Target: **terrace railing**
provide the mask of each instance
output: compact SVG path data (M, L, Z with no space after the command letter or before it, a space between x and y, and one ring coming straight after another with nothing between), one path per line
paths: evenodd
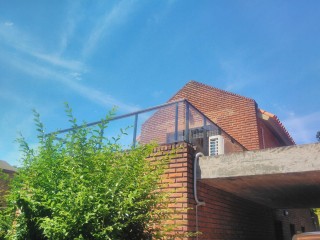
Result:
M126 129L126 133L121 138L121 145L128 147L134 147L138 144L146 144L151 142L155 142L159 144L167 144L176 143L184 141L195 145L198 149L206 154L209 154L209 145L208 141L211 136L222 136L224 140L224 146L225 152L243 151L247 150L239 143L214 123L206 116L195 107L191 103L184 99L149 108L131 113L113 117L109 121L107 130L102 134L109 138L115 136L119 133L119 129ZM80 127L91 127L99 124L103 121L98 121L79 126ZM62 134L74 130L74 128L70 128L55 132L55 134Z

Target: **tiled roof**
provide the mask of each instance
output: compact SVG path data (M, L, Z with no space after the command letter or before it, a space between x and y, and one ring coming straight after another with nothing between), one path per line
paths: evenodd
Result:
M169 101L173 101L178 99L185 98L198 109L229 134L241 144L249 150L253 150L262 148L261 142L262 142L260 134L260 117L258 113L262 114L258 108L254 99L249 98L223 90L201 83L194 81L190 81L177 92ZM285 142L290 145L294 144L293 140L278 118L274 115L272 115L273 125L277 131L280 131L280 136L285 138Z
M202 86L206 88L221 92L222 93L238 97L249 100L250 101L256 102L255 101L255 100L244 96L224 90L208 85L200 82L198 82L194 80L190 80L184 87L187 87L189 85L195 85ZM179 92L175 94L169 101L173 100L174 98L175 100L175 97ZM181 91L183 88L180 90Z
M249 150L260 149L259 141L256 111L256 104L254 100L223 90L201 83L194 81L190 81L171 98L170 101L185 98L198 109L206 115L213 122L223 129L242 145Z
M16 169L16 168L13 167L6 162L2 160L0 160L0 169L14 172L18 171Z
M262 109L259 109L260 113L265 115L269 117L275 121L276 123L286 136L292 143L294 146L295 142L294 139L293 139L287 130L281 122L276 115L273 114Z

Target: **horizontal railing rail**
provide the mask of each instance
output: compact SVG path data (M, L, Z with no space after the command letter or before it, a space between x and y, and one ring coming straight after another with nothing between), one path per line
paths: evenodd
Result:
M243 146L225 131L209 119L205 114L200 111L192 104L185 99L182 99L170 102L130 113L109 118L107 122L112 122L117 120L126 119L133 117L133 129L131 146L135 147L138 141L141 143L147 143L154 140L160 144L184 141L191 143L195 141L194 136L204 136L203 133L198 133L199 129L205 129L223 134L233 142L239 145L243 150L247 150ZM95 126L104 122L104 120L100 120L70 128L63 129L46 134L46 136L63 134L77 129ZM139 116L148 113L153 113L139 125ZM138 137L138 129L140 129L140 134Z

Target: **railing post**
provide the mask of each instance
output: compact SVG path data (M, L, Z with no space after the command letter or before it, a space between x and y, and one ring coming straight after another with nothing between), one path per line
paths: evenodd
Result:
M179 108L179 103L176 103L175 106L175 126L174 141L177 142L178 142L178 122L179 118L178 120Z
M185 141L189 143L190 139L189 126L189 119L190 107L188 102L186 100L185 102L186 106L184 107L186 107L185 118L186 122L185 120Z
M208 135L208 131L206 126L207 124L207 119L203 114L203 153L206 155L208 155L209 148L208 143L209 145L208 138L210 136L206 136Z
M138 114L135 114L134 127L133 138L132 147L135 148L136 146L136 140L137 130L138 118Z

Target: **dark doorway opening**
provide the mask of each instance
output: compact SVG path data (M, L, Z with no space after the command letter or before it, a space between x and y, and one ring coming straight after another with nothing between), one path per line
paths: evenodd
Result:
M283 233L283 226L281 221L275 221L275 228L276 240L284 240Z

